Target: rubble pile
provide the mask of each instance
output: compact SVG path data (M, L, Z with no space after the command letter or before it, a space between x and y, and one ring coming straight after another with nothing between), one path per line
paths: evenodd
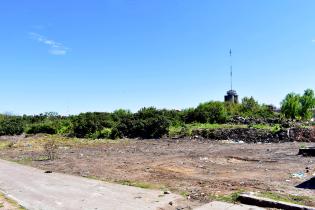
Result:
M277 132L273 132L269 130L264 129L248 128L221 128L217 129L197 129L192 131L192 135L195 137L216 140L225 140L242 141L248 143L255 143L259 142L268 143L290 142L294 141L309 142L315 142L315 130L312 128L289 128L285 129L283 128Z

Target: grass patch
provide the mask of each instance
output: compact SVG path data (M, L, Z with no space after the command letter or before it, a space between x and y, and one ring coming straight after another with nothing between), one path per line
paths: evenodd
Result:
M171 126L169 128L169 135L170 137L181 136L191 136L193 130L202 129L213 129L232 128L248 128L248 125L221 124L200 123L199 123L192 123L194 124L190 124Z
M186 198L190 195L189 192L183 191L179 193L181 194L180 195L184 197L185 198Z
M287 202L290 203L302 205L310 205L315 202L315 201L313 198L306 196L290 195L289 193L288 195L280 194L272 192L262 192L257 195L259 196L271 199L277 201Z
M267 130L273 133L275 133L281 130L281 128L280 124L271 125L261 124L255 124L257 125L252 125L251 127L256 129L260 129Z
M136 181L126 180L119 180L121 181L116 181L116 183L124 185L129 186L137 187L145 189L165 189L165 187L161 185L153 184L145 182Z
M14 145L14 143L10 141L0 141L0 150L5 149L12 148Z
M245 192L243 191L236 191L238 192L234 192L229 195L220 195L215 197L215 200L225 202L232 203L236 203L241 193Z
M212 194L208 196L209 200L213 201L213 200L225 202L232 203L237 203L238 201L239 196L244 192L244 190L241 190L234 192L228 195L218 195Z

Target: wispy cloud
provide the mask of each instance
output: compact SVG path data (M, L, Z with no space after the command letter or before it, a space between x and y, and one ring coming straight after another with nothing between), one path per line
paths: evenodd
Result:
M315 39L314 39L310 41L313 43L315 43Z
M42 43L48 46L49 46L49 53L53 55L66 55L69 49L61 43L55 41L37 33L32 32L28 34L32 37L30 38L32 38L40 43Z

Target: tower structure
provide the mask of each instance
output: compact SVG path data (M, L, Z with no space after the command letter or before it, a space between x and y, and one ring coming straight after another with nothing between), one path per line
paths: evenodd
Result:
M233 69L232 56L232 52L231 48L229 52L230 62L230 90L227 91L227 95L225 95L225 102L238 103L238 95L236 91L237 90L233 90Z

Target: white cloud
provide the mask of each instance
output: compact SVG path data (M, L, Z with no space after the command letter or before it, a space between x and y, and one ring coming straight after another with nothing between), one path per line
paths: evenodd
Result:
M39 42L49 46L49 53L53 55L64 55L68 53L69 48L68 48L61 43L55 41L47 38L45 36L35 33L32 32L28 34L34 39Z

